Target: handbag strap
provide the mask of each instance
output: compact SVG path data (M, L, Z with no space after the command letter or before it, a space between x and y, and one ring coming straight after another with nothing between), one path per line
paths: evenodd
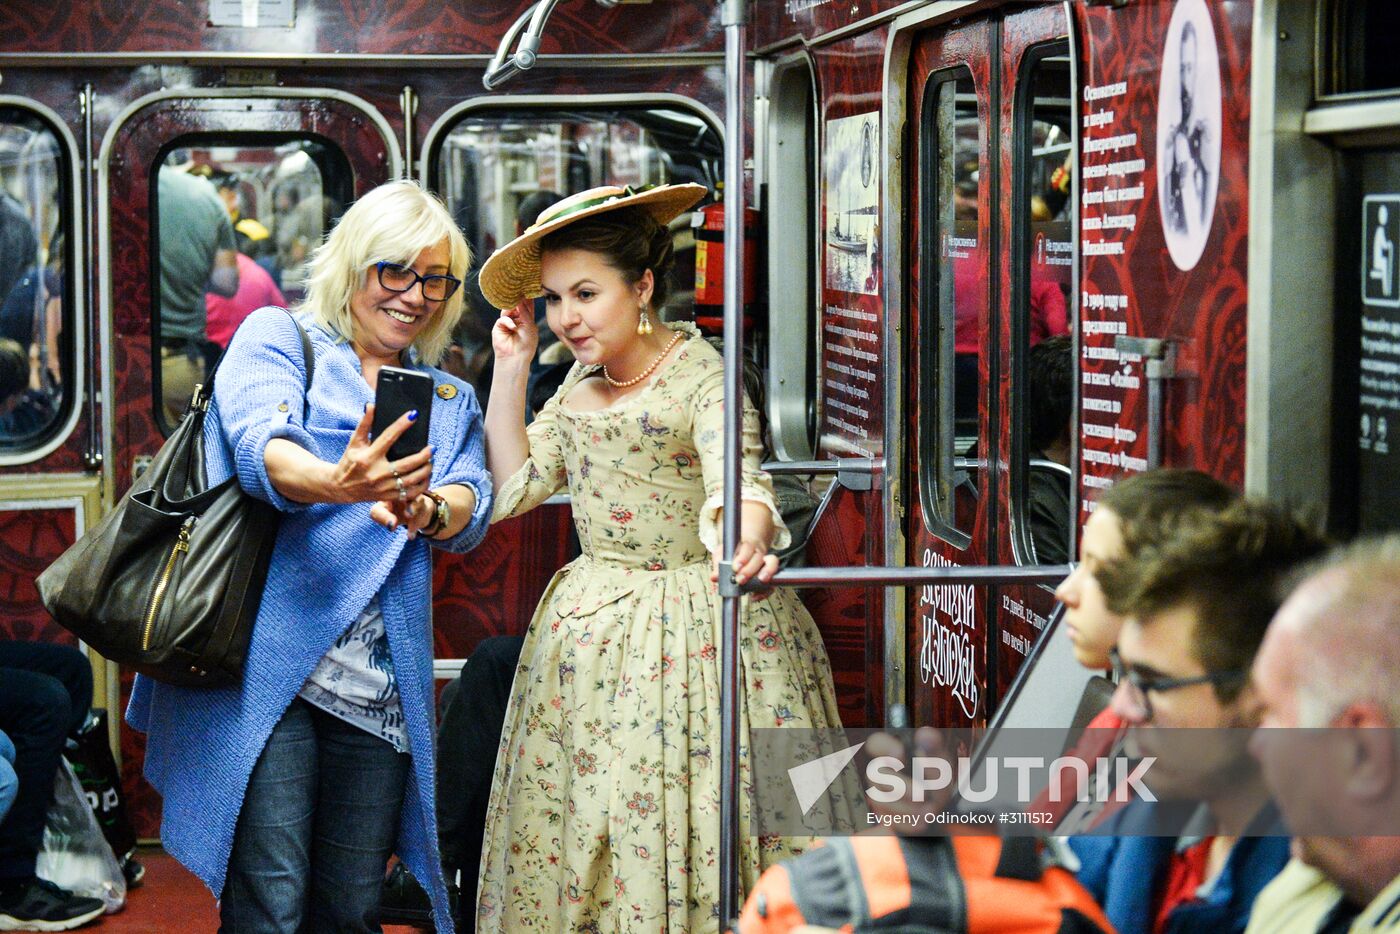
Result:
M309 335L298 319L289 309L282 309L292 321L297 330L302 347L305 372L304 389L308 392L311 387L314 374L315 358L314 348ZM191 408L198 411L205 411L213 395L213 388L215 376L228 349L226 345L191 401Z

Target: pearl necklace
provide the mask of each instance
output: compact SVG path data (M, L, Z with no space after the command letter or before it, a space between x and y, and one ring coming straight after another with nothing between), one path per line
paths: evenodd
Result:
M611 377L605 364L603 367L603 374L606 381L615 388L624 389L636 385L652 374L678 341L682 339L684 333L677 331L659 354L646 369L634 378L624 381L619 381Z

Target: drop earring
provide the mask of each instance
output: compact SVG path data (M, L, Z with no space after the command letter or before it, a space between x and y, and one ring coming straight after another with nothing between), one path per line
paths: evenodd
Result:
M636 332L639 336L643 336L650 335L653 331L653 326L651 322L651 317L646 306L642 305L639 309L639 319Z

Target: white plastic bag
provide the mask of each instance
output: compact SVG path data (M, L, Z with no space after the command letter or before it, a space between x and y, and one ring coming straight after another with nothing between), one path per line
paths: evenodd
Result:
M123 908L126 894L125 880L119 864L103 835L78 779L67 760L61 758L55 781L54 799L48 814L43 837L43 846L38 856L36 870L38 876L77 894L102 900L110 914Z

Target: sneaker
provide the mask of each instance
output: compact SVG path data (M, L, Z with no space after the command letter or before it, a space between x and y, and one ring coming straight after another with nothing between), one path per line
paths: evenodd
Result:
M106 909L102 900L76 895L48 881L35 877L0 888L0 931L64 931L79 927L101 916Z
M122 861L121 866L127 889L129 891L140 886L146 873L145 867L131 855Z

